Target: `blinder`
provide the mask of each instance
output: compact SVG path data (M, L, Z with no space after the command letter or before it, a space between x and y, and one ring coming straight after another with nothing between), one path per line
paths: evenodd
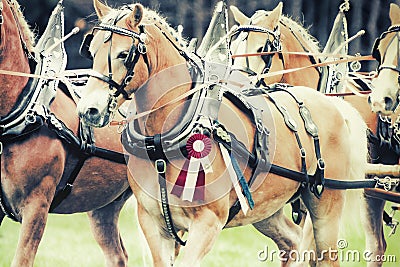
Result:
M249 25L243 25L239 26L234 35L243 33L247 33L243 37L241 41L246 41L248 37L248 33L252 32L263 33L267 34L267 38L265 43L261 51L256 52L277 52L279 54L279 58L283 61L282 53L280 53L281 49L280 36L278 28L273 29L275 30L270 30L266 28L255 25ZM272 54L267 54L261 55L261 59L262 59L265 65L262 71L262 74L268 73L271 67L272 63L272 59L275 53L270 53ZM239 70L247 73L251 76L257 75L257 73L250 69L249 64L248 58L246 56L246 62L247 64L246 69L239 69ZM257 87L266 82L262 79L256 82ZM270 36L272 36L274 40L270 41Z
M279 39L277 39L275 35L273 40L272 42L269 38L269 34L268 33L268 37L264 46L261 52L279 52L281 49L281 45L279 41ZM272 63L272 59L274 55L275 54L263 54L265 55L261 55L261 57L265 64L265 66L262 72L263 74L268 73L271 67ZM279 55L281 58L281 53Z
M398 33L400 32L400 26L390 26L387 31L383 32L379 38L376 38L372 47L371 56L374 58L381 64L382 57L379 50L379 46L381 41L385 38L387 34L395 32Z
M80 47L79 52L79 53L81 56L90 60L93 60L93 56L91 54L89 50L90 46L91 43L94 37L94 34L92 33L86 35Z
M127 56L124 61L124 66L128 69L130 69L134 63L134 59L136 54L137 49L136 45L132 44L132 45L129 51Z
M371 53L372 57L376 59L379 63L380 65L381 61L381 57L380 52L378 48L379 48L379 45L382 39L380 38L376 38L374 42L373 47Z

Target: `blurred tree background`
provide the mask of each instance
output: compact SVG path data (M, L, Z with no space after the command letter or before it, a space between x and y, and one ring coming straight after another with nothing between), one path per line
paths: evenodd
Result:
M340 5L344 0L263 0L226 0L228 5L235 5L247 15L251 16L257 9L271 10L281 1L284 5L284 14L288 15L300 22L306 27L310 29L310 33L318 39L322 49L328 37ZM364 55L369 54L374 41L390 24L389 15L389 7L390 3L400 4L400 0L350 0L350 9L347 13L349 37L355 34L363 28L367 33L349 44L349 54L360 53ZM210 21L214 7L219 0L134 0L152 9L158 10L168 21L175 28L180 24L184 26L183 35L189 39L195 36L200 41ZM97 19L93 9L92 0L64 0L65 12L65 30L67 34L77 24L83 29L80 33L70 38L66 44L68 56L68 63L67 68L71 69L78 68L90 68L90 61L79 57L78 50L84 34L96 23ZM51 11L59 0L18 0L22 7L26 18L39 37L44 30ZM127 3L131 3L131 0L107 0L107 4L112 7L117 7ZM230 12L230 24L233 25L233 19Z

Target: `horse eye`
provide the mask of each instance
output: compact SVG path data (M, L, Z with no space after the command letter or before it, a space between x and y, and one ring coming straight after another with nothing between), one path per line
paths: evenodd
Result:
M119 59L126 59L128 55L128 51L123 51L119 53L117 57Z

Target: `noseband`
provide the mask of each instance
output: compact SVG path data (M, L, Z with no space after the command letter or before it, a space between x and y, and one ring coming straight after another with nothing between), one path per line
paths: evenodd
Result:
M96 30L101 30L110 32L110 35L106 36L104 42L110 41L108 57L108 67L109 71L108 76L97 72L92 71L89 75L102 81L108 84L110 91L116 89L115 93L110 94L114 101L120 94L127 100L131 99L128 93L125 89L132 79L134 75L134 69L141 55L142 56L147 66L148 70L150 69L149 63L147 55L147 50L145 42L147 37L144 29L144 25L140 25L139 28L140 32L138 33L115 25L120 18L114 19L114 24L108 24L102 23L94 27L93 31ZM120 84L113 80L112 73L111 58L112 34L116 34L126 36L132 38L132 45L124 62L124 65L127 70L125 77ZM87 35L82 43L80 50L81 55L89 59L94 59L89 51L90 44L94 36L93 32ZM138 42L137 46L134 44L136 39Z

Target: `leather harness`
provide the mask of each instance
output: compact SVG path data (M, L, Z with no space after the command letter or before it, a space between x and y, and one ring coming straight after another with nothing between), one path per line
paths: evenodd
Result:
M21 140L28 139L32 133L36 132L42 127L46 127L56 134L59 139L64 143L66 148L71 155L69 164L65 164L62 178L57 186L55 195L51 204L49 211L53 211L69 194L72 190L73 184L78 174L86 159L93 156L101 158L122 164L126 162L123 154L105 149L96 147L92 133L92 129L80 123L79 133L78 136L53 114L50 111L50 104L55 96L55 92L49 85L49 81L43 78L30 78L18 98L15 104L9 113L5 116L0 118L0 161L4 145L11 144L17 140ZM41 73L47 71L51 62L39 55L35 55L29 52L20 32L21 43L29 62L32 73L38 74L37 77L41 77ZM0 208L8 217L15 221L19 221L12 210L5 197L1 184L1 176L0 179ZM47 41L52 39L45 36L38 41L37 47L44 48L48 45ZM1 14L3 2L0 2L0 28L1 30L2 16ZM67 171L67 165L74 166L71 171ZM131 194L130 187L124 194ZM57 6L58 10L62 10L62 6ZM55 13L53 19L57 19L57 13ZM45 32L54 25L49 25Z
M202 133L210 137L228 149L229 153L234 153L248 159L248 163L253 169L252 176L247 183L250 187L259 172L266 171L291 179L304 184L311 184L310 188L316 196L320 197L325 186L336 189L375 187L377 180L349 181L340 181L324 178L324 163L321 157L319 146L318 131L310 116L308 109L293 95L286 89L287 85L274 85L247 91L248 95L224 88L218 82L195 92L183 117L173 129L166 133L152 136L145 136L138 131L137 120L129 123L122 133L121 140L127 152L138 157L149 159L154 162L155 169L158 174L162 206L162 211L167 230L171 237L178 243L182 245L186 243L178 235L172 219L169 204L165 173L169 157L180 155L187 155L185 144L192 133ZM251 99L258 95L263 98L265 94L281 112L287 125L297 137L299 147L302 157L302 172L295 171L272 164L268 159L268 130L263 126L260 114L261 110L251 104ZM242 111L247 114L254 124L256 129L254 146L251 152L231 133L217 121L219 106L222 100L221 96L225 97ZM304 159L305 154L297 134L297 126L293 125L290 116L282 104L278 104L273 97L273 90L283 91L294 98L299 107L300 114L304 122L307 133L313 137L316 157L318 161L317 172L313 175L309 175L305 172L306 168ZM186 60L190 71L198 75L200 82L208 81L203 69L211 69L206 65L213 63L204 62L195 55L190 55L178 47L164 34L165 36ZM240 205L238 201L230 208L227 224L240 210ZM119 34L123 30L114 25L103 25L102 29ZM126 35L132 36L140 41L140 34L123 28L124 32L129 31ZM110 83L108 79L99 79L110 84L110 90L116 88L117 83ZM194 82L198 82L197 78L193 78Z

